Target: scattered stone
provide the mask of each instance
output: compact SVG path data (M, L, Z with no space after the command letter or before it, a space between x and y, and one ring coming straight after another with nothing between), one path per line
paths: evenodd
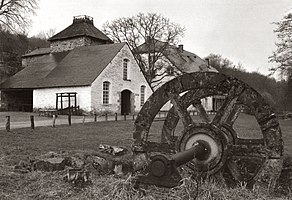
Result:
M69 157L65 157L64 159L60 158L53 158L45 160L38 160L34 162L33 161L32 168L33 170L48 171L60 171L65 169L67 165L68 166L72 167L72 159Z
M123 170L123 165L121 164L117 165L115 165L114 170L113 170L115 174L119 176L123 176L124 175Z
M84 159L79 158L75 157L72 157L72 167L75 168L80 168L84 167L85 164Z
M16 172L23 173L27 173L31 171L32 169L31 170L32 161L28 158L24 160L21 160L19 163L19 164L14 167L15 171Z
M100 144L99 147L100 151L106 153L108 153L114 155L114 156L119 155L119 156L124 154L127 150L127 149L121 147L113 146L102 144Z

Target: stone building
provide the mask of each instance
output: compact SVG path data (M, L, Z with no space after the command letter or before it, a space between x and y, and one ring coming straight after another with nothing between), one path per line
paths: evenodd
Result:
M160 66L157 72L157 76L155 76L151 83L151 87L152 87L154 91L162 85L176 77L185 73L200 72L204 72L208 71L213 72L218 72L216 69L209 65L208 61L201 58L197 55L184 49L183 45L180 45L177 47L155 39L147 38L145 42L139 46L134 50L135 53L140 55L143 61L144 58L144 63L149 63L147 62L149 55L151 60L155 59L155 64ZM221 105L225 97L217 95L219 96L212 96L201 99L201 103L207 111L216 111ZM167 111L171 105L169 103L162 108ZM194 109L192 106L188 109Z
M73 22L70 26L50 38L50 48L43 48L37 49L23 56L22 63L24 69L13 76L0 85L1 95L1 110L26 111L31 111L39 109L65 109L69 107L77 107L88 112L105 112L125 114L138 112L152 92L150 87L139 67L129 47L126 43L113 43L110 39L94 26L93 19L87 16L74 17Z

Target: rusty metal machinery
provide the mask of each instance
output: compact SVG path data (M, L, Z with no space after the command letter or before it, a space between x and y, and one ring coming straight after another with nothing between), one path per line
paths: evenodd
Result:
M168 82L155 91L143 106L136 119L133 137L134 169L145 171L145 175L138 176L138 182L168 187L172 187L178 185L181 178L181 173L188 172L194 177L211 177L227 185L233 185L243 181L250 187L258 187L273 190L282 168L283 143L279 124L273 111L260 94L245 83L237 79L222 74L211 72L196 72L180 76ZM234 126L238 116L243 109L253 116L260 128L261 138L244 138L240 137ZM149 131L159 111L169 100L173 106L168 112L160 134L160 142L150 141L151 135ZM201 104L201 99L218 95L226 95L222 105L212 119ZM194 121L187 108L192 105L198 112L202 122ZM183 125L183 130L177 135L173 134L180 119Z

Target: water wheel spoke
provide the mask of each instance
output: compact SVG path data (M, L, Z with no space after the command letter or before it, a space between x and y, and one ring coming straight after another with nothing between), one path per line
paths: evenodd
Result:
M187 110L187 108L186 108L181 100L181 97L178 95L173 95L171 98L172 101L171 101L180 118L181 119L184 126L187 127L193 124L194 124L194 123L191 117L189 112Z
M228 95L225 100L222 106L218 111L215 116L212 122L213 124L217 126L221 126L227 123L227 121L230 121L230 123L235 119L236 119L235 117L238 111L235 109L237 100L244 90L244 88L242 87L237 87L233 86L228 93Z
M240 170L237 164L233 159L229 159L226 163L226 165L235 181L239 181L243 180L243 178L240 172Z
M208 123L212 122L211 121L205 109L201 103L201 102L202 101L198 100L196 101L192 104L195 108L196 108L198 112L200 117L201 117L204 122Z
M241 138L237 138L236 140L236 144L241 145L264 145L264 140L263 138L257 139L249 139Z
M178 121L179 121L179 117L175 109L172 107L169 111L168 113L162 129L161 140L162 143L167 143L171 142L171 137L173 134L173 133Z
M241 105L237 104L235 104L226 120L226 124L230 126L231 128L238 117L239 113L240 113L242 108Z
M272 153L266 146L254 144L237 144L233 145L228 145L228 157L231 158L252 158L250 159L257 158L263 158L263 159L268 157L271 156Z

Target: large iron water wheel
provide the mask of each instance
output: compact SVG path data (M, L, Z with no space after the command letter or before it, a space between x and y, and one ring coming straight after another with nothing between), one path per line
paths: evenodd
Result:
M254 186L273 190L282 168L282 162L283 144L280 127L275 115L271 108L261 96L259 93L243 82L237 79L222 74L210 72L197 72L195 73L185 74L174 79L161 86L146 102L136 118L133 136L134 140L134 164L137 170L148 164L151 152L173 153L183 151L189 149L198 141L203 141L207 143L211 150L208 156L200 159L194 159L185 166L190 172L189 168L195 174L206 177L214 177L218 180L225 180L225 183L229 184L241 182L245 182L250 186ZM249 111L255 118L260 128L262 136L262 139L242 138L238 137L238 133L234 130L233 126L239 114L243 108ZM161 131L161 142L157 143L148 141L150 127L160 109L170 100L173 106L168 113ZM213 119L208 116L200 100L206 96L225 95L226 97L222 106L216 113ZM202 123L194 122L187 108L191 105L195 106L202 120ZM178 123L180 118L183 125L183 130L176 139L172 134Z

